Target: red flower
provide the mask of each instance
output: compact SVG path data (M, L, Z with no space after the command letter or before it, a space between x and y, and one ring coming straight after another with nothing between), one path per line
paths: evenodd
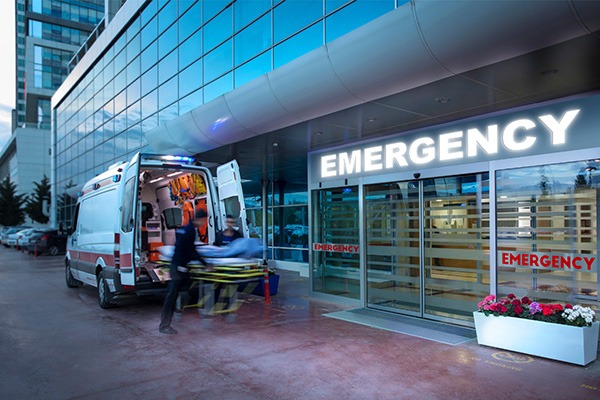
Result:
M549 307L542 307L542 311L544 316L548 316L553 314L553 310Z
M521 305L521 301L517 299L515 299L512 301L512 305L515 306L519 306Z
M531 300L526 296L524 297L523 297L521 301L522 301L523 304L527 304L527 305L531 303Z
M516 297L515 295L511 293L510 295L509 293L507 297L512 300L513 299L517 298Z
M565 305L566 310L567 309L571 309L573 308L572 304L568 303Z
M505 306L501 306L501 313L506 313L508 310L509 309Z
M515 314L519 315L523 312L523 308L519 305L515 306L514 310Z

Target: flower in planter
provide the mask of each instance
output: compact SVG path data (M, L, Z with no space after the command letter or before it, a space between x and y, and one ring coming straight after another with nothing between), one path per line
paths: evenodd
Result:
M519 300L514 294L510 294L505 298L498 298L494 295L487 295L484 300L478 303L478 310L486 315L505 316L536 320L546 322L564 324L578 326L591 326L595 319L595 313L591 308L578 305L565 304L539 303L531 300L525 296Z

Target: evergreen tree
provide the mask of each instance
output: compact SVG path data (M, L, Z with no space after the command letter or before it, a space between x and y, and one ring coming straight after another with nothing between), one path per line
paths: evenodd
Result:
M25 195L21 194L16 194L16 185L10 181L10 177L7 176L0 184L0 224L4 226L16 226L23 223L25 214L23 208L24 199Z
M49 217L43 214L43 203L45 199L49 205L51 187L49 183L49 179L45 175L39 183L35 182L34 183L35 188L33 193L27 198L25 206L25 212L32 220L45 225L49 220Z

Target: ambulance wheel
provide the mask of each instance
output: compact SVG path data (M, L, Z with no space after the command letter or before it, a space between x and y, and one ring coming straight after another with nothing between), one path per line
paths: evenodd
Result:
M66 283L67 287L71 288L75 288L80 286L78 281L74 279L70 268L70 264L68 260L65 263L65 273Z
M101 271L98 277L98 283L97 287L98 291L98 304L102 309L106 309L114 307L114 303L111 303L113 296L110 292L106 279L104 276L104 271Z

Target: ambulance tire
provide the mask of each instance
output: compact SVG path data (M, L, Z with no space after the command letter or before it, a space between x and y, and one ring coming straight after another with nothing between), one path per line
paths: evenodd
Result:
M98 291L98 305L103 309L107 309L112 308L116 305L112 301L113 296L110 292L106 279L104 275L104 271L101 271L98 277L97 287Z
M66 283L67 287L71 288L75 288L80 286L80 284L73 276L71 272L70 265L68 259L65 263L65 273Z

